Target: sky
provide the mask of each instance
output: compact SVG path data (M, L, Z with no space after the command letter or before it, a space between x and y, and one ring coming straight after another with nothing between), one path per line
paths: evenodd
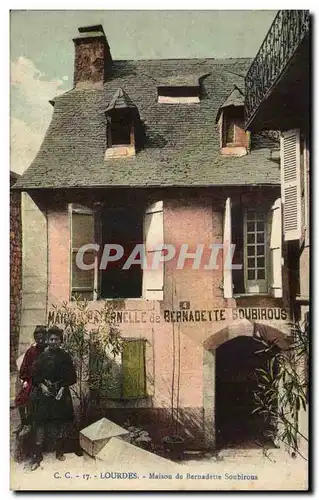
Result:
M13 10L10 17L10 90L11 126L11 170L21 174L30 164L38 151L51 118L53 109L48 100L72 88L73 84L73 60L74 54L72 38L76 35L78 26L94 24L102 24L109 43L113 59L215 58L242 57L254 57L260 46L276 14L275 10L262 10L220 11L216 10L194 11L167 11L151 10L147 11L75 10Z

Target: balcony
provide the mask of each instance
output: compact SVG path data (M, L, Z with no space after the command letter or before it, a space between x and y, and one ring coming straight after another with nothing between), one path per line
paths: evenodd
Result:
M266 129L281 130L298 126L302 120L308 120L309 110L309 56L310 50L309 46L310 16L309 11L295 10L281 10L277 14L254 60L249 69L245 79L245 124L247 129L254 131Z

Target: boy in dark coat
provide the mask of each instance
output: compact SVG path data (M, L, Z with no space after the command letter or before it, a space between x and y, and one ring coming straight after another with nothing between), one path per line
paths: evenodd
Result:
M34 425L36 438L36 444L34 457L31 469L35 470L40 464L42 460L42 454L45 432L48 427L53 427L56 435L56 458L60 460L64 460L63 450L62 445L68 426L72 422L74 417L72 400L69 387L76 383L76 372L70 355L60 347L63 340L63 331L57 327L52 327L48 329L47 338L47 347L43 353L38 357L32 368L33 387L31 395L31 404L32 420Z
M33 332L35 342L25 353L19 372L19 377L22 382L21 387L15 398L15 405L18 409L20 417L21 423L16 433L21 437L22 437L29 433L31 429L30 415L28 410L29 398L32 386L32 376L31 374L33 365L38 356L44 351L46 338L46 327L42 325L38 325Z

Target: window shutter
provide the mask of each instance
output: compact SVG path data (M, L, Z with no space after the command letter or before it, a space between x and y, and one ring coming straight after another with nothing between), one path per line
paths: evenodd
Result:
M270 248L271 270L270 290L272 295L275 297L282 297L282 214L281 199L277 199L273 205L271 209L270 216Z
M284 235L285 241L295 240L301 238L301 204L300 181L300 130L290 130L282 134L281 139L281 183L284 219Z
M227 197L225 208L224 218L223 245L223 282L224 298L232 298L233 294L232 269L228 266L226 266L227 262L227 256L232 248L230 246L232 241L231 228L231 199ZM229 269L226 268L229 267Z
M123 398L145 397L146 395L145 357L145 340L141 339L134 339L130 340L126 340L123 345L122 356Z
M309 149L308 142L309 141L305 140L304 147L304 182L305 204L305 246L309 246L309 241L310 221L310 199L309 170L310 166L309 165Z
M88 300L95 300L97 297L97 263L97 255L92 251L87 251L84 255L83 259L85 264L95 263L95 269L85 270L79 268L76 263L76 256L77 252L83 245L95 242L95 219L93 210L78 204L70 204L69 208L71 227L71 296L76 294Z
M143 272L143 297L150 300L163 300L164 264L160 264L157 269L151 269L151 266L155 253L163 251L159 247L164 244L163 210L163 201L158 201L149 206L146 211L144 217L144 241L147 259L147 264ZM159 246L158 250L154 249Z

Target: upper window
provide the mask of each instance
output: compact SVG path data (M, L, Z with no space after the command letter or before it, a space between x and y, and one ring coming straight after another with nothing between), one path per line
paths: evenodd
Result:
M278 297L282 297L282 243L281 220L281 199L276 200L274 204L264 210L251 207L246 208L237 203L232 207L231 199L227 198L224 217L224 244L225 252L229 251L229 241L233 245L232 268L225 259L224 276L224 296L228 298L236 294L268 294Z
M71 297L76 294L88 300L95 300L99 298L143 298L153 300L163 300L163 266L152 268L152 264L155 252L162 252L156 248L164 243L163 222L163 202L159 201L147 206L142 203L134 206L130 203L123 202L116 206L105 206L96 212L83 206L71 204L69 208L70 214L71 244Z
M122 112L116 112L118 113L113 113L107 117L107 148L105 157L124 156L135 156L135 132L134 123L130 114Z
M127 145L131 145L132 139L132 135L134 132L131 125L124 116L120 115L121 116L113 116L110 122L110 131L109 138L110 140L108 146L110 147L114 146Z
M199 95L199 86L159 86L158 89L158 103L167 104L192 104L200 102Z
M216 119L220 136L220 142L221 154L239 156L246 155L249 147L249 135L246 133L244 123L244 94L236 85L220 107L217 114Z
M131 156L135 156L135 128L138 118L138 112L134 103L126 92L120 87L115 93L105 110L107 126L107 148L105 158L112 157Z
M247 135L245 131L244 122L244 111L242 107L233 107L228 109L224 111L223 116L223 124L222 143L222 147L248 147Z

